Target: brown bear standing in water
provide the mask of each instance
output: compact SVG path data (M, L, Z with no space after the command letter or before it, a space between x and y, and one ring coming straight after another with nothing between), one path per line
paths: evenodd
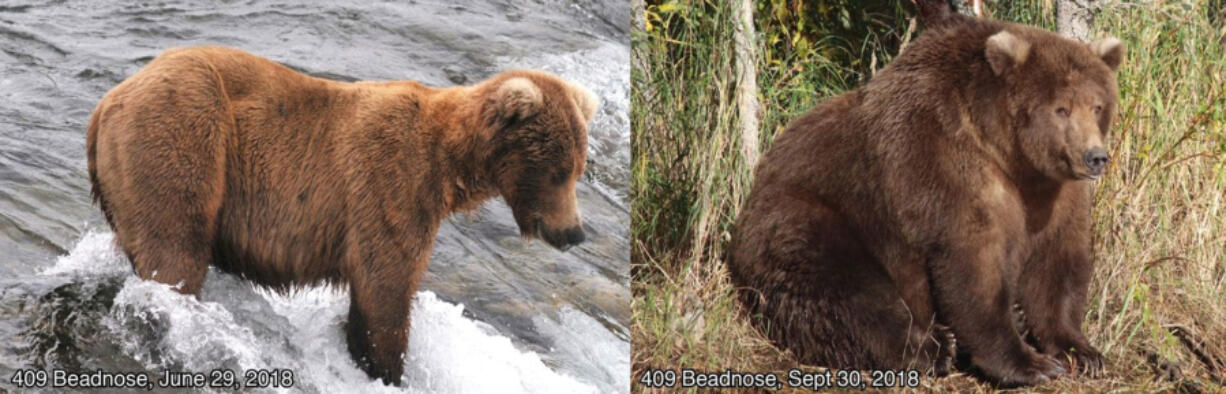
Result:
M942 370L948 368L953 338L977 373L1004 386L1035 384L1057 376L1066 368L1097 372L1103 359L1081 331L1092 267L1091 232L1091 180L1101 176L1108 159L1104 144L1117 100L1116 70L1122 61L1123 47L1117 39L1106 39L1088 45L1029 27L953 15L927 32L865 86L830 99L788 126L756 169L755 185L737 222L729 257L730 274L755 322L771 339L804 362L837 368ZM1027 337L1015 325L1014 304L1024 312Z
M426 268L440 220L452 212L472 209L493 196L505 198L524 237L537 237L562 250L584 241L575 195L576 182L584 171L587 147L586 129L599 104L590 92L544 72L510 71L473 86L436 89L413 82L337 82L306 76L274 62L238 50L216 47L170 49L112 90L99 103L88 126L87 151L93 193L139 277L175 285L181 293L197 294L210 264L275 289L326 282L349 285L351 301L346 340L352 355L364 370L388 383L399 384L407 344L410 301Z

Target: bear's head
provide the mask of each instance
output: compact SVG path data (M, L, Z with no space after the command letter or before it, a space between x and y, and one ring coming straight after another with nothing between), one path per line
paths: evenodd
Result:
M1037 29L1016 27L1003 30L988 37L985 48L985 57L994 76L1003 80L1003 94L1007 99L1018 150L1042 175L1059 180L1097 179L1103 172L1109 159L1105 143L1117 99L1117 84L1115 74L1124 57L1124 46L1115 38L1101 39L1088 45Z
M597 110L599 100L590 91L547 73L531 71L514 71L504 73L492 80L482 108L484 120L492 132L487 164L493 183L511 208L522 235L541 239L557 249L565 250L584 241L585 237L577 205L576 184L585 169L587 149L587 126Z

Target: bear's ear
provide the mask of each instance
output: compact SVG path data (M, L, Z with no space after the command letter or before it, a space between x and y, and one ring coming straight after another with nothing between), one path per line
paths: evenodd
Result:
M502 82L491 99L490 109L494 110L492 122L505 125L523 119L536 114L543 104L542 94L538 86L529 79L521 77L515 77Z
M1093 53L1101 58L1111 70L1116 71L1122 62L1124 56L1125 48L1121 41L1113 37L1109 37L1094 41L1090 46Z
M567 83L572 97L584 117L585 121L591 121L600 105L599 98L586 88L572 83Z
M992 69L997 76L1001 75L1006 70L1020 66L1025 63L1029 55L1031 44L1020 38L1004 30L989 37L986 43L985 55Z

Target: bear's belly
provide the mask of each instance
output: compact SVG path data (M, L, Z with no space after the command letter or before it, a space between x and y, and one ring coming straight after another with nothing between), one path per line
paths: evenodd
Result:
M224 271L240 275L257 283L275 288L286 288L292 285L310 285L322 282L341 282L344 278L343 261L345 254L346 225L343 194L337 192L341 186L336 184L335 178L294 174L298 176L274 177L283 181L269 182L254 176L243 176L244 181L228 185L226 196L219 213L217 238L214 248L214 264ZM297 179L293 183L286 179Z

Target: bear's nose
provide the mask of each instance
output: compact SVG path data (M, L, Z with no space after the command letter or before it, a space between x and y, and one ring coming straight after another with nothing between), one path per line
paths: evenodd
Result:
M1090 148L1085 155L1085 161L1092 175L1099 175L1105 167L1109 160L1106 150L1102 148Z
M581 226L577 226L567 230L565 234L566 238L566 243L569 245L577 245L585 241L585 234Z

